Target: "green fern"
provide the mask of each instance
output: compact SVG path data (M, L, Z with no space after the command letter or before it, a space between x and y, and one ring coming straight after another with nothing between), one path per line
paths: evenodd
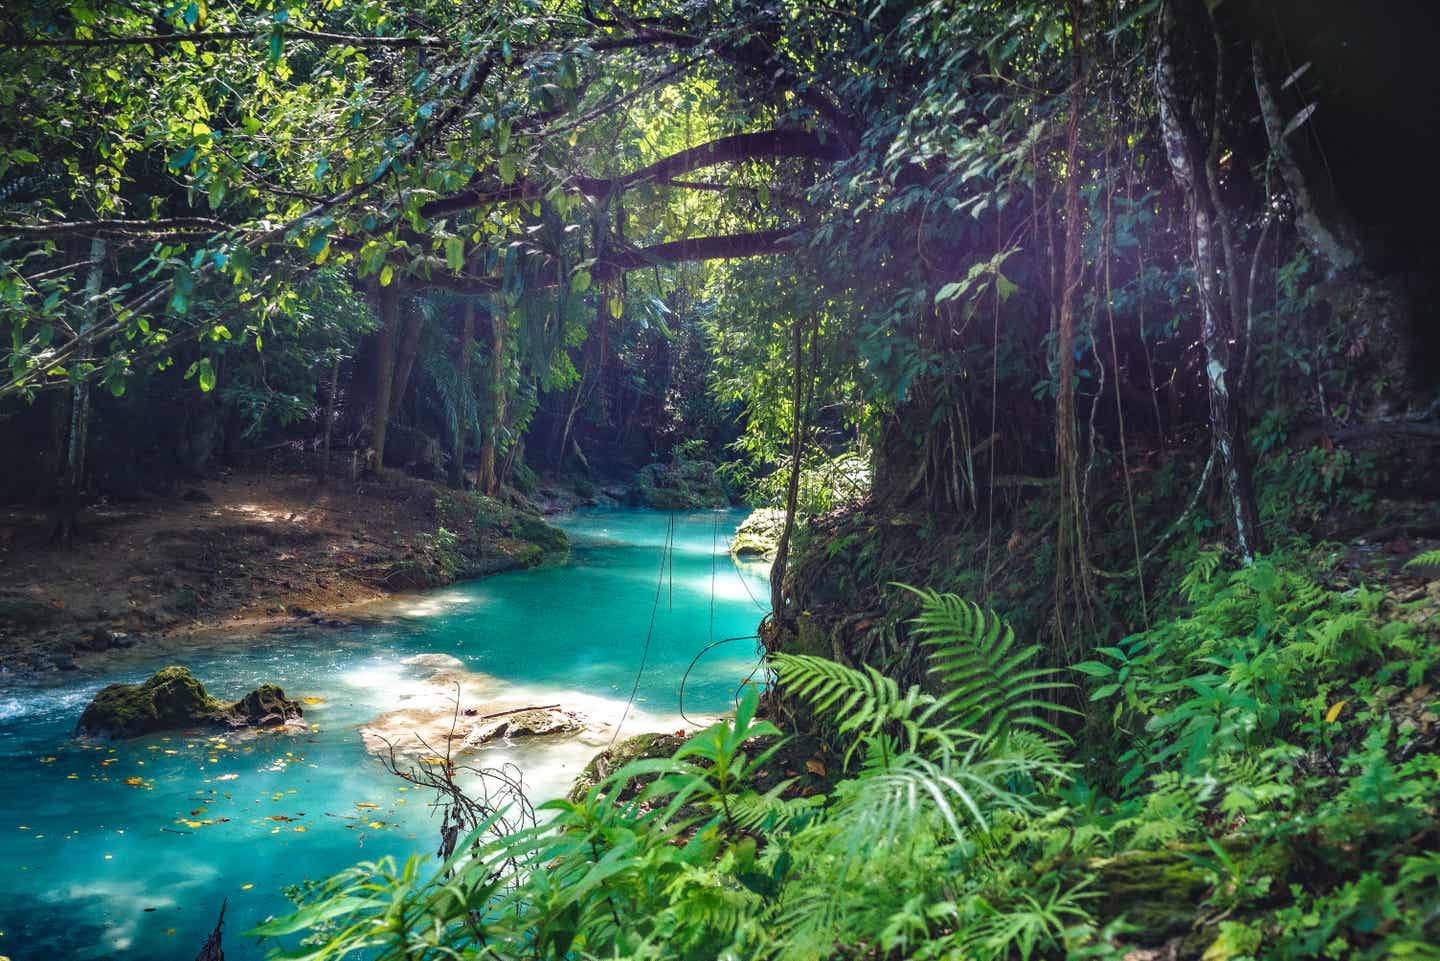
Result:
M1056 671L1029 666L1042 649L1040 644L1018 647L1013 628L997 615L953 594L899 585L921 597L921 612L911 620L912 631L930 650L930 673L938 678L945 691L942 700L961 727L986 737L1006 735L1015 728L1035 728L1065 739L1065 735L1042 715L1073 711L1043 697L1046 693L1074 686L1052 679Z
M1422 552L1406 562L1404 566L1408 569L1413 568L1440 568L1440 549Z
M1200 550L1192 561L1189 569L1180 582L1180 592L1188 601L1195 602L1204 592L1218 570L1223 556L1223 547L1215 546Z
M937 715L938 700L914 686L902 693L897 682L868 664L857 670L820 656L776 654L771 659L781 686L797 697L808 702L815 713L834 720L836 733L853 735L843 761L845 767L858 749L880 737L887 727L895 726L905 733L908 749L912 750L928 735L940 735L943 729L929 723Z

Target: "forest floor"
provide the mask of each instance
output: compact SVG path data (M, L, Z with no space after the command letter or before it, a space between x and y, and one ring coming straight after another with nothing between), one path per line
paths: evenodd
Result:
M336 479L319 488L311 475L270 470L244 470L190 485L180 495L91 505L82 513L78 535L70 546L51 543L49 513L38 507L0 507L0 677L7 673L73 669L101 652L179 633L263 628L300 619L339 626L337 615L402 591L539 563L563 544L564 537L535 518L490 500L392 472L382 478Z

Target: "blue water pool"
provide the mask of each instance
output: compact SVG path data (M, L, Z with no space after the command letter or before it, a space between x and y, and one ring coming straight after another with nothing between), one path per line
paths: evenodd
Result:
M267 949L238 933L287 908L284 887L327 876L357 861L433 850L439 825L419 791L388 774L362 741L360 727L415 702L432 683L416 655L443 654L458 659L457 671L501 703L563 703L613 723L625 718L622 734L695 726L679 715L679 680L694 656L712 640L753 634L769 596L763 570L732 565L725 548L742 513L706 512L673 516L657 512L614 510L579 513L562 521L575 545L569 562L399 599L362 625L341 629L304 629L169 645L108 662L105 672L65 676L60 683L26 685L0 680L0 761L9 775L0 795L0 955L19 961L194 957L227 898L225 953L233 961L262 959ZM107 682L139 680L168 662L186 665L221 698L233 698L268 680L305 701L310 733L241 738L187 731L119 743L81 743L69 736L89 696ZM561 793L595 748L592 742L517 742L480 748L481 762L515 761L537 801ZM754 640L716 646L694 667L685 686L685 712L696 722L730 707L737 688L756 666ZM675 545L669 559L660 563L667 539Z

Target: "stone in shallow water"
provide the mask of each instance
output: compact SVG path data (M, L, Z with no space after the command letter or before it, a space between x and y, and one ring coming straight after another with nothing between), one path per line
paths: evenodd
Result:
M785 516L784 511L772 508L760 508L751 513L737 528L730 550L737 557L749 557L773 560L778 549L778 543L783 531Z
M198 726L231 728L282 725L300 718L303 712L300 704L287 698L278 686L266 683L230 706L211 696L203 684L184 667L171 666L162 669L141 684L111 684L98 692L82 714L76 731L79 735L125 738L179 728Z

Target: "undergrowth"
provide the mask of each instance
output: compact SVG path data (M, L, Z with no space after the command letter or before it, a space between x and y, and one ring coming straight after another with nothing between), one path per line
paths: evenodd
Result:
M804 796L785 780L762 792L754 786L780 746L780 731L757 715L759 691L748 686L735 716L692 737L672 757L631 762L574 800L549 802L541 825L495 840L481 830L445 865L384 860L356 867L308 893L296 913L255 931L268 937L308 936L287 958L459 958L936 959L1124 958L1139 945L1168 944L1171 958L1440 958L1440 837L1434 644L1418 628L1387 617L1379 590L1327 590L1297 560L1269 559L1230 573L1216 559L1197 562L1182 586L1188 612L1098 652L1066 675L1080 683L1092 713L1076 737L1064 707L1069 681L997 616L955 596L922 591L913 630L929 648L930 678L908 688L879 671L806 655L774 655L778 689L812 709L841 750L836 782L825 796Z

